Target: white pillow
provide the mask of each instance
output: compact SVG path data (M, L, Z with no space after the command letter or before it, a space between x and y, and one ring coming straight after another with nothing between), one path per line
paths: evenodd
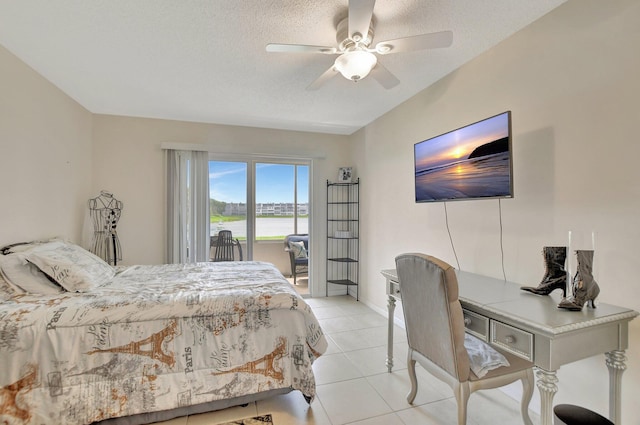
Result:
M27 261L35 265L52 279L69 292L85 292L101 285L112 279L115 275L115 269L100 258L76 245L62 242L53 242L46 244L40 245L25 253Z
M294 258L307 258L308 256L307 252L305 248L304 243L303 241L289 241L289 246L291 250L294 254Z
M27 262L23 253L15 253L17 254L0 255L0 267L2 275L7 282L13 289L14 293L27 293L45 295L63 293L63 288L53 282L41 271L35 266Z
M50 239L37 240L26 242L16 243L8 245L0 249L1 252L8 255L9 254L19 253L33 249L36 246L48 243L59 241L64 242L62 238L55 237Z
M465 333L465 340L464 344L469 356L471 368L475 375L481 378L492 370L502 366L508 366L510 365L507 359L500 353L488 344L481 340L469 334Z
M14 289L0 274L0 302L5 301L11 298L15 293Z

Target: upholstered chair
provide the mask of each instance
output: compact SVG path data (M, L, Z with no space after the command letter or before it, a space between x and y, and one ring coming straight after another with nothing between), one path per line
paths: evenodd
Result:
M284 242L284 251L289 253L291 272L295 284L297 284L297 277L298 273L308 273L309 257L309 234L290 234L285 237Z
M412 387L406 399L411 405L417 393L418 385L415 370L416 361L435 377L447 383L453 390L458 405L458 425L466 425L467 405L470 394L477 390L500 387L518 380L522 380L523 390L521 405L521 413L524 424L532 425L528 410L533 393L534 381L532 363L495 347L486 346L490 352L494 348L506 358L510 366L501 366L491 370L481 378L472 371L470 358L465 345L465 330L463 312L458 297L458 283L453 267L436 258L422 254L402 254L395 258L399 282L409 348L408 355L408 371Z

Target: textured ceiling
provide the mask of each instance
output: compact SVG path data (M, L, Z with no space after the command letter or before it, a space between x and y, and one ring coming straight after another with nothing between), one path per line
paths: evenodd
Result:
M374 42L425 33L447 30L453 30L453 45L447 48L381 56L380 62L400 80L400 85L386 91L371 77L354 84L338 75L314 92L305 88L333 64L335 57L319 54L266 53L265 46L269 43L303 44L336 46L335 28L338 21L347 15L347 0L3 0L0 4L0 44L6 48L90 111L95 113L341 134L351 134L481 53L558 6L566 0L377 0L374 11L376 23Z

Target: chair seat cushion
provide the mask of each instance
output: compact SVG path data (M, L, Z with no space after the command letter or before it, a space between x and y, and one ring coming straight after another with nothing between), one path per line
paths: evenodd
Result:
M533 363L527 360L503 350L496 347L493 347L498 351L506 358L509 363L509 367L501 367L488 371L482 379L486 379L511 373L522 370L525 370L533 367L535 365ZM481 379L475 375L475 373L470 373L469 378L469 382Z
M502 354L485 342L469 334L465 334L465 339L464 344L469 356L471 370L480 378L484 377L491 370L504 366L510 366L510 364L503 354Z

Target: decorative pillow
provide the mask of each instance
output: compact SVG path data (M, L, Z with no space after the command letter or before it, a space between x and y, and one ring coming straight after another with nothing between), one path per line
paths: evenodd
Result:
M0 274L0 302L6 301L7 300L11 298L15 293L14 289L10 285Z
M15 243L0 248L0 253L7 255L9 254L18 253L30 250L36 246L52 242L59 241L63 242L63 239L57 237L49 239L37 240L27 242L23 242Z
M465 334L465 340L464 344L469 356L471 368L475 375L481 378L492 370L502 366L508 366L510 365L507 359L500 353L483 341L466 333Z
M55 242L35 247L26 254L26 259L37 267L65 289L70 292L84 292L101 285L112 279L115 275L115 269L100 258L76 245L67 243Z
M46 295L63 292L63 288L53 282L41 271L36 267L26 261L24 253L19 253L4 255L0 254L0 267L1 273L8 285L12 287L14 293L26 293Z
M4 246L0 249L0 254L7 255L11 253L16 252L15 249L22 249L17 247L30 246L31 246L31 242L22 242L20 243L16 243Z
M299 258L307 258L308 256L307 251L304 245L304 241L289 241L289 246L291 250L294 254L294 258L298 259Z

